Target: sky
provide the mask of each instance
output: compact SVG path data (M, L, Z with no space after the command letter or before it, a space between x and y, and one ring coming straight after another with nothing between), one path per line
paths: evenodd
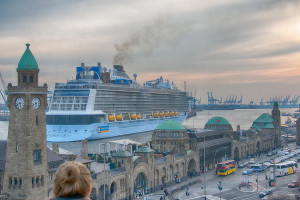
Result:
M0 0L0 71L6 83L12 83L16 86L16 69L19 61L26 48L25 43L31 43L30 48L38 63L40 71L39 78L40 85L47 83L50 90L54 88L56 82L65 82L75 77L75 68L84 62L86 66L94 66L99 62L107 68L112 68L114 63L123 64L125 69L129 76L137 74L137 81L141 83L161 77L172 81L183 91L186 80L186 89L203 102L207 104L207 91L212 92L216 99L225 98L231 95L237 95L238 99L243 95L243 103L247 104L252 100L258 104L262 97L265 102L275 96L300 95L300 0L228 0L224 1L216 0L205 1L193 0L153 0L149 1L133 0L118 1L114 0L107 1L99 0L53 0L49 1L31 0L18 0L14 1Z

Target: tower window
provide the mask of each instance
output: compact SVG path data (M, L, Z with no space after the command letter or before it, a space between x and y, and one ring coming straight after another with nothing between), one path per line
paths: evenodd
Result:
M38 116L36 116L36 126L38 126Z
M23 83L26 83L27 81L27 76L25 75L23 75Z
M30 79L30 83L33 83L33 76L31 74Z
M22 178L19 178L19 189L21 189L22 183Z
M16 145L16 152L19 152L19 146L17 142Z
M18 182L17 178L14 178L14 184L17 185L18 183Z
M41 179L41 186L44 186L44 176L42 174Z
M34 188L34 177L32 177L32 188Z
M33 155L34 165L37 165L42 164L41 157L41 149L38 149L33 151Z
M11 188L12 184L12 177L9 177L9 188Z
M39 177L36 177L36 184L38 188L39 186Z

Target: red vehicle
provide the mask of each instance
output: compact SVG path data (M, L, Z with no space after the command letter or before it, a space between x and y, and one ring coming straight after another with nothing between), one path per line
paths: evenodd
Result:
M289 186L287 187L292 188L299 187L299 182L297 181L293 181L287 185Z

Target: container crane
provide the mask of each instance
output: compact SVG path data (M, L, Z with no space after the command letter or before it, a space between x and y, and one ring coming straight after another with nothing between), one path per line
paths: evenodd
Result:
M2 98L6 105L7 105L7 86L3 78L1 73L0 72L0 77L2 86L0 87L0 91Z

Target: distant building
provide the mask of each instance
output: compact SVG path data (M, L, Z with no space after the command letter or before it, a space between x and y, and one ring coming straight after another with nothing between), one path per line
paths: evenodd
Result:
M158 151L156 152L163 153L176 153L183 152L187 150L190 150L189 139L190 139L186 129L182 126L182 124L176 121L172 120L165 120L157 126L152 135L152 147Z
M215 117L211 117L213 118L209 119L205 125L204 129L214 130L226 132L224 131L233 131L231 124L228 121L228 120L222 117L217 116Z

